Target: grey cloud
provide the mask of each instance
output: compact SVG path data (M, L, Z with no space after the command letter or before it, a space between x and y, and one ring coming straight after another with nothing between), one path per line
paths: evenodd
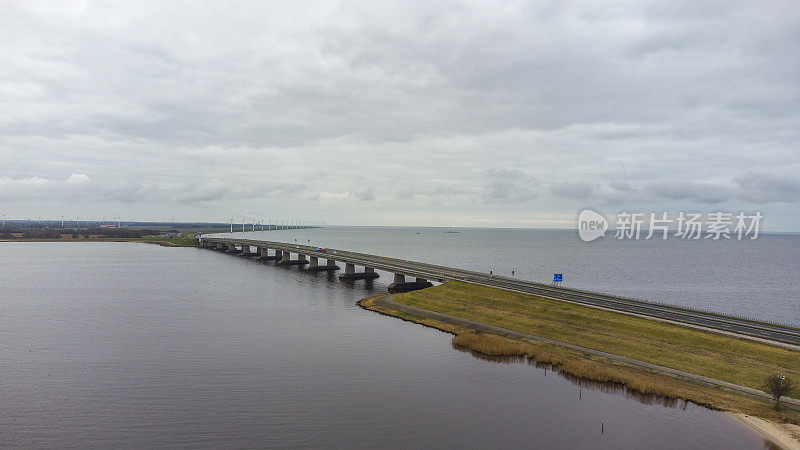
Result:
M375 193L373 188L366 189L359 189L351 191L350 195L358 200L363 201L371 201L375 200Z
M775 202L794 203L800 202L800 178L794 176L774 174L763 174L749 173L734 179L735 183L741 188L741 196L747 200L758 203L771 203Z
M72 174L65 180L52 180L40 177L35 177L15 179L8 177L0 177L0 202L10 202L54 199L59 200L68 199L86 195L91 193L95 183L86 174Z
M586 182L563 182L551 185L551 192L557 196L557 197L582 200L590 197L594 190L593 186Z
M181 201L185 203L205 202L223 199L231 194L231 187L218 180L210 180L209 182L202 184L193 184L187 187L184 194L181 197Z
M52 94L45 99L54 115L27 117L20 113L5 131L68 135L78 133L141 138L167 143L294 145L352 133L371 140L408 139L409 134L437 132L484 132L513 127L552 129L578 123L615 122L633 124L653 124L674 119L671 107L686 99L701 98L708 102L707 118L714 119L732 103L755 100L771 102L797 95L798 88L776 92L762 90L758 84L746 90L735 84L746 60L736 61L737 44L725 38L733 32L765 41L797 26L779 17L779 5L768 9L749 2L737 5L708 32L708 24L689 15L657 15L631 6L611 15L594 5L567 7L519 4L511 16L486 3L456 9L418 4L412 9L395 4L350 3L339 7L330 18L295 17L305 24L296 28L274 25L268 17L294 13L289 7L274 5L275 12L248 13L247 3L238 8L208 5L204 8L162 8L156 18L146 5L122 11L89 6L82 20L93 24L79 32L61 22L14 9L7 16L12 30L52 30L64 43L54 45L43 38L9 43L19 54L33 46L59 62L58 70L77 74L67 78L55 73L46 79L27 78ZM796 70L790 57L796 44L777 49L770 67L748 66L747 76L777 76L789 83ZM644 54L669 49L669 58L661 64L626 58L626 50L632 47ZM144 32L118 25L117 14L129 14L135 23L149 22ZM203 23L212 17L228 25L198 33L186 24ZM619 30L624 17L640 21L655 18L654 26ZM772 26L752 26L751 15L772 18ZM556 46L540 44L556 31L561 36ZM705 53L714 54L715 60L700 67ZM374 19L391 17L394 27ZM783 117L797 118L797 113L783 111ZM174 21L176 15L186 16L186 21ZM235 27L235 35L223 31Z
M613 181L609 183L609 187L618 192L631 193L638 191L636 188L632 187L629 183L625 182L617 181Z
M0 178L0 202L29 201L76 201L137 203L145 201L156 202L175 202L183 204L192 204L230 199L246 199L295 196L302 192L302 184L266 182L244 186L232 186L215 179L202 182L168 184L162 184L132 179L107 184L96 181L84 174L72 174L67 180L53 180L37 177L24 179Z
M402 190L397 193L396 197L401 200L412 200L416 198L420 195L420 193L409 190Z
M704 204L712 204L724 202L737 196L735 190L730 187L720 184L700 182L679 182L670 182L656 183L650 187L652 193L659 197L674 200L688 200L698 202Z
M432 206L440 206L461 204L473 202L480 193L479 190L466 188L463 186L455 184L440 184L432 189L401 189L396 194L397 199L405 201L412 201L427 202Z
M522 170L516 169L490 169L487 173L488 180L485 185L485 195L487 201L497 201L511 203L528 201L533 199L538 195L533 187L533 181Z

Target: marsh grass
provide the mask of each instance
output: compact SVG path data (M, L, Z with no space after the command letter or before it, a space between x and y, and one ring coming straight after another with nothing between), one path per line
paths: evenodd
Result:
M491 334L471 330L461 332L453 337L452 342L455 347L469 350L494 357L507 357L522 361L526 359L532 364L548 366L571 380L591 381L603 385L616 385L625 386L642 394L659 396L667 398L682 398L679 393L654 379L651 373L640 373L629 368L618 368L613 365L592 360L571 358L559 352L552 352L527 342L515 340Z

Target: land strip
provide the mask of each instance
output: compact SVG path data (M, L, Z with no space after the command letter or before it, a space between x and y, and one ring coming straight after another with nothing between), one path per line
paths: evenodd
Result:
M663 375L705 386L720 388L726 391L765 401L771 401L771 397L763 391L678 370L606 352L517 331L446 314L430 311L400 303L395 300L398 294L378 297L373 300L374 304L380 306L418 316L426 316L438 321L451 324L463 329L496 335L516 340L542 342L588 354L614 361L619 364L632 367L656 374ZM796 410L800 410L800 400L789 398L784 398L781 403Z
M785 348L733 337L581 306L538 297L458 282L450 282L433 288L401 294L395 298L397 303L530 335L619 356L756 390L760 389L766 376L779 372L796 381L800 381L800 352ZM800 399L800 389L796 387L788 396Z
M141 243L156 244L167 247L196 247L197 241L190 237L185 237L179 236L175 237L155 236L144 236L140 238L81 238L59 239L24 238L0 239L0 242L136 242Z

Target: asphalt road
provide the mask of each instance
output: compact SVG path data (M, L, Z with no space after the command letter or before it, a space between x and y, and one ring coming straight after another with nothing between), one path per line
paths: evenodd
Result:
M328 248L317 251L317 247L277 242L246 239L223 238L206 235L201 240L210 243L231 243L237 245L248 245L280 250L369 267L383 271L440 282L455 280L511 291L535 295L551 299L596 307L631 314L675 322L695 327L701 327L731 333L778 343L800 346L800 329L786 326L660 304L548 285L498 276L494 276L484 273L437 265Z

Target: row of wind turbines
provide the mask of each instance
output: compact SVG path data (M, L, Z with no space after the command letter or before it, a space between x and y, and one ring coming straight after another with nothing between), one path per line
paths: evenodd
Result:
M241 224L242 228L241 231L247 231L246 227L250 226L252 231L279 230L290 229L313 228L325 228L325 221L294 220L276 219L266 219L268 220L243 217ZM234 232L234 219L230 218L230 232Z

